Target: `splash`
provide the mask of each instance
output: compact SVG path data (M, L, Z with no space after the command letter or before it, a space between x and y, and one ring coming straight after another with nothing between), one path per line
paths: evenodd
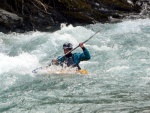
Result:
M11 57L3 54L1 52L0 54L0 63L1 61L0 66L0 74L10 72L10 71L12 72L24 74L31 73L31 69L35 68L35 66L39 65L39 63L37 57L34 55L32 55L28 53L22 53L18 56Z

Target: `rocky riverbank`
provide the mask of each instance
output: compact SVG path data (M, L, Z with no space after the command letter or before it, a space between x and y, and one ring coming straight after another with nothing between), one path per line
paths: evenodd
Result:
M0 32L8 33L9 32L16 32L23 33L23 32L36 30L43 31L52 31L58 29L61 23L73 24L74 25L83 25L96 23L101 22L103 23L107 22L118 21L122 20L124 18L140 18L145 16L138 16L141 15L146 15L146 17L149 17L149 12L145 11L150 11L150 1L148 0L13 0L15 1L9 0L1 0L0 9Z

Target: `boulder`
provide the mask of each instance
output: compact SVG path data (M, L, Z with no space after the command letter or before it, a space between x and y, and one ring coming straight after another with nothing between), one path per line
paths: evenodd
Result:
M18 15L12 13L2 9L0 9L0 26L1 24L0 29L1 27L0 31L2 28L2 27L6 26L4 27L7 27L3 29L7 29L6 28L9 29L10 30L21 24L23 22L23 18L18 16Z

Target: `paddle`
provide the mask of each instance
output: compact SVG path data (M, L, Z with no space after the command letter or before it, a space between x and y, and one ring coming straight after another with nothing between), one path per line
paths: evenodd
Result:
M79 45L77 46L71 50L61 57L59 59L63 58L64 57L68 54L73 51L79 47ZM101 31L96 32L94 35L93 35L83 42L83 44L90 40L92 38L99 32Z
M37 73L37 70L41 69L39 70L41 70L50 66L52 65L50 63L49 65L42 67L37 68L32 71L32 73ZM68 54L73 51L79 47L79 45L77 46L68 52L64 55L58 59L56 60L58 60L64 57ZM83 44L90 40L92 38L98 33L100 32L100 30L98 31L86 40L83 42Z

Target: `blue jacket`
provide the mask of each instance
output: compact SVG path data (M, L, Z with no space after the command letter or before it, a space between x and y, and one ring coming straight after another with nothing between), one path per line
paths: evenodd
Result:
M73 59L77 66L78 64L79 66L80 61L85 61L90 59L91 57L89 51L85 48L83 48L83 53L74 53L73 55ZM61 58L61 57L56 58L59 60L57 61L64 62L64 57Z

